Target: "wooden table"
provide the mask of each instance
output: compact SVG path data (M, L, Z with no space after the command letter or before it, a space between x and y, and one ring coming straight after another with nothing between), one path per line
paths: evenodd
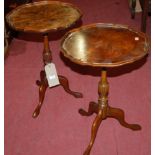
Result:
M5 46L4 51L4 59L6 59L8 57L9 53L9 46L13 38L13 37L17 36L17 35L16 31L12 31L12 28L11 30L5 21L4 19L4 48ZM5 0L4 3L4 16L13 9L20 5L32 2L32 0L19 0L21 1L17 0Z
M82 16L80 10L71 4L57 1L41 1L39 2L31 3L19 6L8 14L7 13L6 19L9 25L14 29L18 31L31 32L39 33L43 34L44 39L44 43L43 58L44 65L46 65L52 62L52 55L51 51L49 47L48 34L50 32L54 32L56 31L65 29L71 26L76 23L76 21L80 19ZM47 78L46 77L45 72L43 69L40 73L40 82L38 79L36 82L39 87L39 103L35 110L33 114L34 119L35 118L39 115L43 102L46 90L48 86ZM81 93L71 91L69 87L68 80L64 76L58 75L59 80L60 84L64 89L66 92L78 98L82 97Z
M89 106L88 111L81 109L79 111L80 114L84 116L89 116L96 112L97 115L92 126L90 143L84 153L84 155L89 155L92 147L94 143L98 129L102 121L103 120L109 117L115 118L119 121L121 125L127 128L134 130L140 130L141 126L137 124L130 124L125 121L124 115L124 111L118 108L109 107L108 100L109 84L107 80L107 73L106 68L111 67L116 67L124 65L135 62L135 61L139 60L148 54L149 48L149 40L147 36L142 32L138 32L126 26L115 24L109 24L97 23L99 24L94 24L81 27L77 29L72 30L65 35L62 41L61 48L63 55L72 61L84 67L86 65L96 67L101 67L101 78L98 85L98 92L99 94L98 103L90 102Z
M140 0L140 3L142 7L142 11L141 24L141 30L142 32L146 32L147 17L148 16L149 8L149 4L151 7L151 0ZM135 17L135 12L136 4L136 0L131 0L131 18L134 19Z

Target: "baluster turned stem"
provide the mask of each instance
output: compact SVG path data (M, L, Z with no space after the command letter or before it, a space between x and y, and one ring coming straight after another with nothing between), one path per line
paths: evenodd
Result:
M44 45L43 56L43 60L44 64L47 64L52 62L52 55L49 45L48 34L44 34Z
M103 68L101 72L101 79L102 83L108 82L107 81L107 72L105 68Z
M98 102L99 100L99 104L101 107L102 108L108 105L108 99L109 85L107 79L107 72L105 68L103 68L101 74L101 78L99 82L98 89L99 97Z

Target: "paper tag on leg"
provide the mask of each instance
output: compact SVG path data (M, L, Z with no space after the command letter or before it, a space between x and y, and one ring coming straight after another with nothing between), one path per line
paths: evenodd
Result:
M48 63L50 64L45 65L45 70L46 76L48 83L49 87L52 87L60 84L59 81L58 75L57 74L55 65L52 63Z

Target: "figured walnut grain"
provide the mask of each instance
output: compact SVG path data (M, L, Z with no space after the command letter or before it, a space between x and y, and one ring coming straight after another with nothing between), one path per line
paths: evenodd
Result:
M72 61L81 65L97 66L102 67L113 67L123 65L129 63L131 63L142 58L143 57L148 53L150 44L149 41L148 37L144 33L135 31L135 30L123 25L96 23L98 24L94 24L83 26L79 28L72 30L65 35L63 39L61 44L62 50L61 50L64 55Z
M79 19L80 19L82 15L79 9L72 5L72 4L60 2L58 1L42 1L40 2L36 2L23 5L18 7L9 13L6 17L6 19L10 26L14 29L20 31L42 32L45 33L50 31L54 31L60 29L64 29L69 27L73 24Z

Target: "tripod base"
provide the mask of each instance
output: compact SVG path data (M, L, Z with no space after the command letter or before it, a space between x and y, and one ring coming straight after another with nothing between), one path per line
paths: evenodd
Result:
M101 80L99 81L98 90L99 95L98 104L94 102L90 102L89 106L88 111L82 110L84 109L79 109L79 113L83 116L90 116L94 113L98 114L97 115L92 125L91 134L91 138L88 146L83 155L89 155L94 143L97 133L99 127L102 121L103 120L109 117L117 119L121 125L127 128L131 129L135 131L137 130L141 130L141 126L137 124L130 124L125 121L125 115L123 110L122 109L110 107L108 104L108 99L109 85L107 80L106 69L102 69Z
M41 71L40 74L40 79L41 79L40 81L38 80L37 79L36 83L39 87L39 103L33 113L32 117L35 118L39 115L41 107L42 107L45 95L46 90L48 86L48 83L46 78L45 71ZM68 81L66 77L60 75L58 76L60 84L64 89L66 92L72 95L77 98L81 98L84 96L81 93L72 91L70 90Z
M137 124L130 124L125 121L125 116L124 111L118 108L113 108L109 106L108 106L101 108L98 104L94 102L90 102L89 106L88 111L82 110L84 109L80 109L79 112L82 116L90 116L94 113L98 114L97 115L92 125L91 135L91 139L89 144L86 150L83 155L89 155L92 147L95 140L98 129L102 121L103 120L109 117L112 118L114 118L118 120L121 125L127 128L134 130L141 130L141 126Z
M32 117L35 118L39 115L40 111L41 108L44 100L46 90L48 86L48 82L47 80L45 71L41 71L40 74L40 81L38 80L37 79L36 83L39 87L39 103L33 113ZM49 46L48 35L49 34L44 34L44 42L43 59L44 65L45 65L52 62L52 53ZM81 98L84 96L80 93L76 92L70 90L68 81L66 77L59 75L58 76L60 84L64 89L66 92L72 95L77 98Z
M105 107L102 108L104 109L99 109L99 104L98 104L94 102L90 102L88 110L88 112L84 111L86 110L80 109L79 112L82 116L90 116L94 113L98 114L97 115L97 117L99 117L98 115L99 111L102 111L103 115L102 113L102 118L101 118L102 120L107 118L109 117L117 119L121 125L127 128L134 130L140 130L141 128L141 126L137 124L130 124L125 121L125 115L123 110L118 108L113 108L109 106Z

